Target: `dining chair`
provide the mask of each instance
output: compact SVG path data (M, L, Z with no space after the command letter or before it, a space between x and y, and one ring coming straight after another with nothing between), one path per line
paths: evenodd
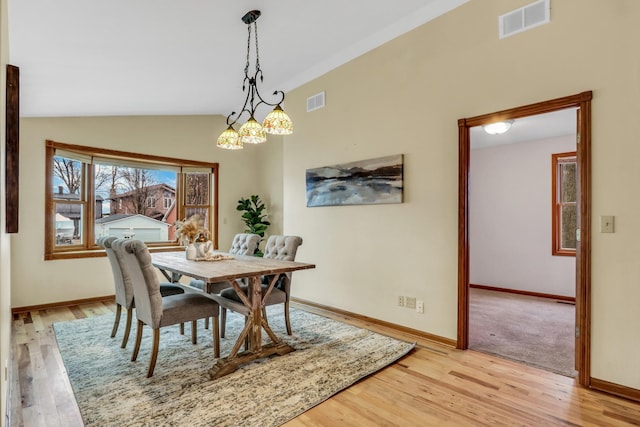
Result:
M256 234L244 233L239 233L234 236L228 253L238 255L253 255L261 240L261 236ZM189 285L195 288L211 293L219 293L223 289L231 287L230 283L226 281L222 282L217 282L206 285L204 281L196 279L191 279ZM208 329L209 325L208 319L205 319L205 329Z
M302 238L298 236L280 235L271 235L268 239L265 246L263 258L291 261L294 261L298 248L303 242ZM280 304L284 304L284 310L286 330L288 335L292 335L292 330L290 322L289 309L291 278L291 273L284 273L279 275L273 289L269 294L262 308L262 315L266 320L266 306ZM234 288L226 288L219 293L221 297L236 302L243 303ZM274 276L261 276L262 288L262 295L264 296ZM226 313L227 309L221 306L221 338L225 336ZM248 286L245 284L239 287L246 293Z
M229 254L240 255L253 255L260 242L261 238L258 234L241 233L235 235L232 241L231 246L228 252ZM209 284L209 286L204 286L206 285L204 281L196 279L191 279L189 285L201 290L205 290L210 293L218 293L222 290L231 286L228 282L220 282Z
M123 339L121 344L121 348L125 348L127 344L131 328L132 320L132 312L135 305L133 291L131 284L123 275L120 263L112 248L112 242L118 238L110 235L98 239L98 245L104 248L110 263L114 279L115 291L116 313L110 338L114 338L118 329L121 317L122 307L127 310L125 329ZM181 294L185 292L180 286L168 283L160 283L160 292L163 297L177 294Z
M136 305L137 327L135 344L131 361L136 361L140 347L143 328L145 324L153 329L153 342L147 377L151 377L154 371L159 347L160 328L185 322L191 321L192 343L197 345L197 334L196 321L203 318L214 317L213 337L214 357L218 358L220 354L219 325L219 308L218 303L199 292L189 292L163 297L160 293L160 283L147 246L141 240L125 239L118 239L112 242L112 247L121 264L124 277L128 277L132 285Z

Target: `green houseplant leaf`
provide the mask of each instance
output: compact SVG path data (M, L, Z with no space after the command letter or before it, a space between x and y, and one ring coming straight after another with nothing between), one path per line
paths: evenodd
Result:
M243 232L248 233L256 234L263 238L267 229L270 224L264 211L266 207L258 195L252 195L248 198L242 198L238 201L237 210L243 212L241 216L247 228ZM253 254L256 256L262 256L263 254L258 246Z

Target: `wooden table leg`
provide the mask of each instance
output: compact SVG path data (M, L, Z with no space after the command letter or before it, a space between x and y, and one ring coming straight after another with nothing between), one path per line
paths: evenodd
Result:
M268 357L274 354L283 355L295 350L276 336L262 317L262 293L260 279L259 277L251 277L249 280L248 293L249 301L245 302L245 306L249 302L251 311L249 315L247 324L243 332L247 332L249 340L249 350L235 355L245 337L245 333L241 333L230 356L225 358L219 359L216 363L208 372L211 379L219 378L235 371L239 366L257 359ZM273 342L263 346L262 343L262 331L263 327Z
M163 269L159 269L163 276L172 283L178 283L182 275L178 273L172 272L167 272L167 271Z
M249 352L260 352L262 347L261 333L262 321L262 312L261 308L262 296L260 278L258 277L249 277L248 291L251 304L251 311L249 321L251 324L251 329L249 335Z

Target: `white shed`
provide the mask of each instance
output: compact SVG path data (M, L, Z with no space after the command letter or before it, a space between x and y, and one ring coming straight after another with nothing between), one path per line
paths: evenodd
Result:
M116 214L97 219L95 226L96 238L107 236L113 236L121 238L133 238L147 242L157 242L168 241L169 231L170 224L139 214Z

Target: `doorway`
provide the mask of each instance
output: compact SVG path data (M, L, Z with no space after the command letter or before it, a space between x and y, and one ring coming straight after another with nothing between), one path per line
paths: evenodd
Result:
M575 377L575 271L576 201L575 195L576 167L576 108L520 118L506 124L502 133L479 126L470 129L469 236L470 253L469 330L469 349L511 359L570 377ZM560 185L565 191L551 191Z
M459 212L458 275L458 331L457 348L467 349L469 344L469 193L470 147L470 128L504 120L512 120L572 108L576 109L577 133L578 197L578 241L576 245L576 260L575 361L579 384L588 386L590 379L590 236L591 219L590 208L590 174L591 106L592 92L588 91L575 95L459 120Z

